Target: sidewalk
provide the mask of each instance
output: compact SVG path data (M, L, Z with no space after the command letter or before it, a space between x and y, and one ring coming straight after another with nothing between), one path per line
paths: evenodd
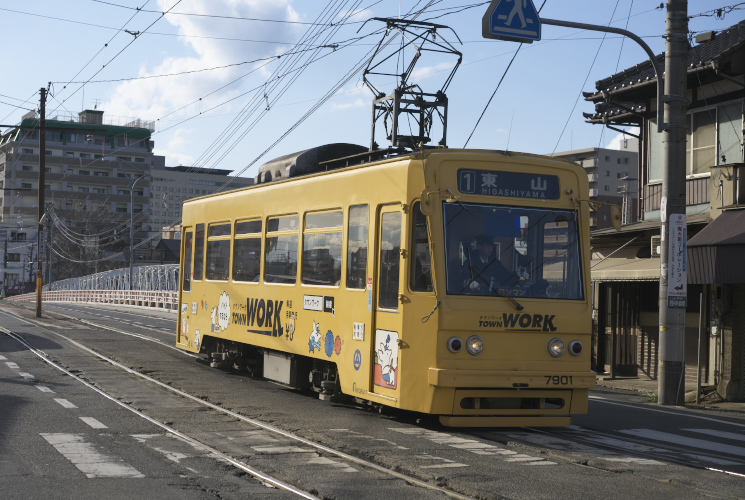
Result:
M691 408L717 410L737 412L745 415L745 402L731 402L723 400L718 394L715 386L702 386L702 393L698 406L695 402L696 384L687 383L685 397L686 401L685 406ZM658 395L658 380L651 380L646 378L630 377L620 377L612 378L607 374L598 374L596 378L597 387L601 387L619 390L633 391L648 396L650 401L656 403Z

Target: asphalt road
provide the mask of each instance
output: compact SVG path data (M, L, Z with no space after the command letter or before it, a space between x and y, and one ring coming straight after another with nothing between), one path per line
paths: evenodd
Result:
M37 323L31 308L0 304L0 326L22 335L27 342L114 399L109 399L47 364L9 336L0 334L0 409L0 479L3 498L98 498L139 497L148 498L289 498L293 493L269 486L225 460L226 456L321 498L447 498L447 494L475 498L660 498L745 498L745 418L741 415L662 407L644 402L643 396L605 390L593 392L589 415L576 417L572 427L555 429L446 429L427 416L391 411L380 414L356 405L333 404L263 380L252 380L242 374L216 370L174 348L175 315L99 309L76 305L45 305L45 317ZM155 380L147 381L95 357L84 346ZM149 417L160 426L132 412L132 408ZM194 399L167 390L177 388ZM183 440L166 429L183 433ZM74 317L63 320L57 311Z

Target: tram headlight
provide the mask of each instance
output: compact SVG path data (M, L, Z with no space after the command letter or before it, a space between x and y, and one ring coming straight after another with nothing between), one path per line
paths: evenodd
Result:
M475 356L479 355L483 351L484 345L484 341L479 335L475 335L468 338L466 342L466 348L469 354Z
M453 353L457 353L461 351L463 346L463 343L461 339L457 337L453 337L448 340L448 350Z
M555 337L550 340L547 346L548 351L551 356L557 358L563 355L565 350L565 343L561 338Z
M569 343L569 353L575 356L579 356L584 351L584 347L581 341L575 340Z

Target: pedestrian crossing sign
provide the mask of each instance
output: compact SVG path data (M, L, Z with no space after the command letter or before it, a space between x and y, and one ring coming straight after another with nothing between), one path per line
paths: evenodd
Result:
M482 20L482 37L487 38L530 43L541 39L541 22L532 0L492 0Z

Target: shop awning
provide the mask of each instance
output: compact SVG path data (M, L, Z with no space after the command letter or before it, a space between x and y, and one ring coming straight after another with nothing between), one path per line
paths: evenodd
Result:
M740 209L724 211L697 234L688 241L688 259L689 263L688 282L695 284L745 284L745 209Z
M660 274L660 258L636 258L632 259L624 258L610 258L603 260L591 260L591 281L658 281Z

